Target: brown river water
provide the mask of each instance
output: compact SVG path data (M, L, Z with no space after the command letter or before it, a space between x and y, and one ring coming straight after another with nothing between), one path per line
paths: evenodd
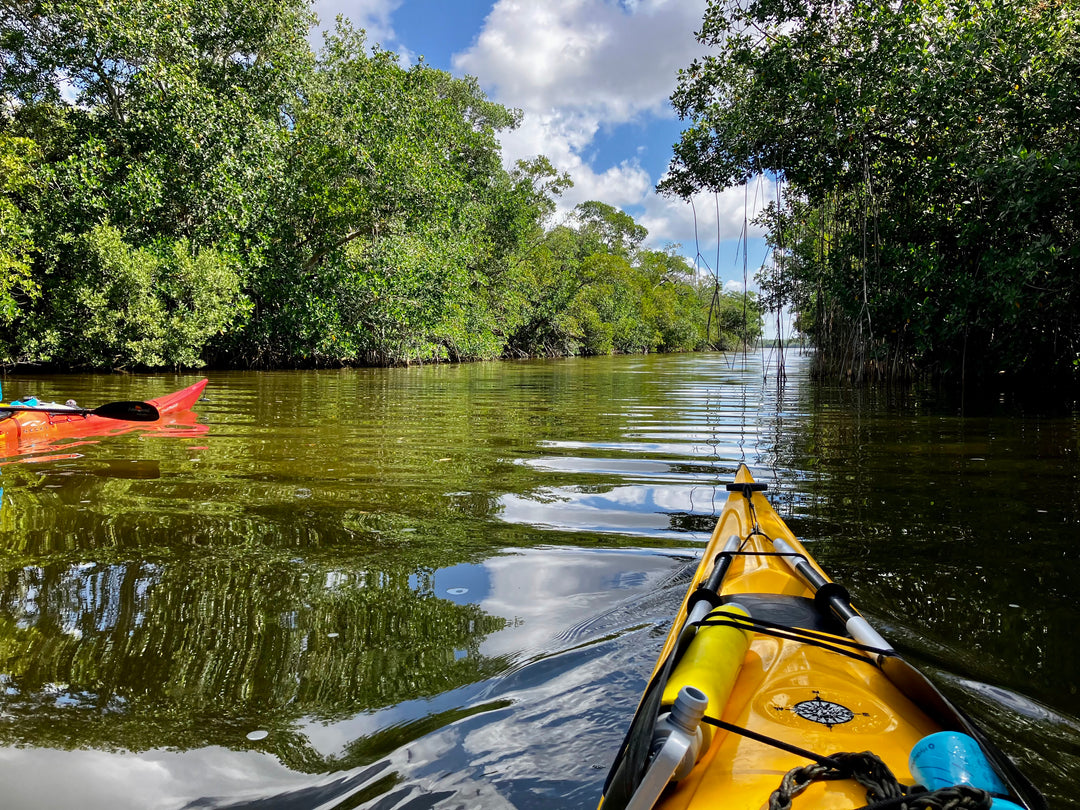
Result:
M919 389L889 392L821 386L807 378L807 357L788 351L781 383L775 354L645 356L364 370L263 373L215 372L190 424L61 443L0 461L0 807L97 809L594 808L604 779L738 463L747 462L791 527L879 630L974 715L1057 807L1079 807L1080 759L1080 418L1076 407L1041 413L1001 395L978 407ZM5 376L3 394L95 404L160 396L199 379L199 375L170 375Z

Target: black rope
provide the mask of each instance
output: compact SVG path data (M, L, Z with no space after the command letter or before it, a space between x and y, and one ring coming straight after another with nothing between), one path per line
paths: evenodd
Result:
M843 779L853 779L865 788L868 804L859 810L990 810L992 798L988 792L965 785L954 786L928 792L921 786L908 787L900 783L886 764L872 752L848 753L839 752L828 757L829 763L817 763L792 769L783 778L780 785L769 797L769 810L791 810L793 799L809 787L813 782Z
M722 618L709 616L696 624L701 627L731 627L793 641L816 647L863 662L877 666L875 662L862 653L881 655L895 655L894 651L868 646L836 636L821 634L801 628L793 628L754 618L743 618L736 615L724 613Z
M840 763L836 760L786 742L710 716L703 716L702 722L793 754L810 760L822 766L836 768L841 767Z
M771 539L761 530L753 500L748 490L744 489L742 493L746 499L748 509L751 519L751 530L747 537L747 541L751 536L758 535L762 536L771 541Z
M992 796L982 790L965 785L960 785L940 789L930 792L922 791L920 786L916 786L906 795L868 804L857 810L992 810Z
M895 651L868 646L847 638L820 631L786 625L761 618L748 616L744 617L737 614L725 614L726 617L734 618L748 625L747 629L753 629L769 636L769 630L782 631L833 644L841 645L868 652L895 655ZM707 617L694 624L701 626L718 620ZM737 605L738 596L734 595L733 600Z

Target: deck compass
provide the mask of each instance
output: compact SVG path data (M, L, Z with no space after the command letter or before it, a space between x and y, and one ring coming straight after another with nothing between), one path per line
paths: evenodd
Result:
M869 713L856 713L844 705L823 699L820 693L815 690L813 699L801 701L790 708L779 706L775 707L777 711L789 711L804 719L832 728L849 722L857 716L869 717Z

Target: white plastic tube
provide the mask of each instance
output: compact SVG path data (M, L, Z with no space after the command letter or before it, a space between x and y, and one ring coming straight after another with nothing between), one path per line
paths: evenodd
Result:
M692 686L684 686L678 695L669 715L658 722L658 732L663 735L662 746L652 759L647 770L633 796L626 806L626 810L652 810L661 793L677 774L680 778L693 767L701 741L699 725L708 704L708 698L702 691Z

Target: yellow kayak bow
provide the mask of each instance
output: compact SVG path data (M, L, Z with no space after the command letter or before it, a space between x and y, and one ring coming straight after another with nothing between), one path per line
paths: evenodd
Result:
M606 783L601 810L664 810L793 808L797 810L852 810L856 808L935 808L957 800L956 807L1004 810L1046 810L1045 799L968 716L952 705L921 673L904 661L851 605L847 591L831 581L770 505L745 465L740 466L717 524ZM928 790L916 800L911 790L918 782Z

